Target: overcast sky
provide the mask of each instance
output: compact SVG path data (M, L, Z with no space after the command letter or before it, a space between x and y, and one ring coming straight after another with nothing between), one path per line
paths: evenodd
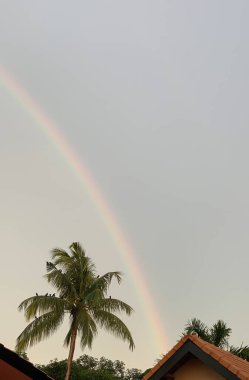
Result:
M142 0L38 1L0 0L0 62L54 120L83 163L88 167L113 211L132 246L164 327L167 343L166 351L175 344L188 318L198 317L208 324L222 318L233 328L232 344L249 343L248 265L249 261L249 178L248 173L249 147L249 78L248 74L249 60L249 2L245 0ZM56 246L67 248L72 241L80 241L95 262L100 273L111 270L122 270L125 274L122 286L113 288L113 292L131 304L137 312L126 321L134 336L136 348L132 354L125 344L103 333L96 339L91 355L123 360L127 365L144 369L151 366L162 350L153 331L157 326L149 325L144 310L145 299L140 298L134 286L136 282L95 206L76 176L40 128L10 92L0 86L0 156L1 184L0 210L1 262L0 271L1 319L0 330L1 342L10 348L14 347L15 339L25 325L24 316L17 311L18 304L28 296L49 290L43 277L50 249ZM53 337L29 350L28 355L34 363L47 362L54 357L65 358L67 353L62 344L66 326ZM82 352L77 348L76 357Z

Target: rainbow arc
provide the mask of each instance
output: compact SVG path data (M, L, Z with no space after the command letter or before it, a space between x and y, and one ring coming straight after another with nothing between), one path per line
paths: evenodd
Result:
M156 350L156 354L166 351L166 338L163 325L146 281L141 270L133 249L124 234L115 216L88 168L82 162L72 147L65 138L56 123L48 116L42 108L27 91L24 86L20 84L7 69L0 65L0 83L4 89L8 91L15 100L26 112L35 123L46 136L49 141L55 146L61 155L66 161L86 191L91 201L97 209L120 253L128 265L134 285L141 302L144 311L144 315L148 322L148 327L151 331L151 338Z

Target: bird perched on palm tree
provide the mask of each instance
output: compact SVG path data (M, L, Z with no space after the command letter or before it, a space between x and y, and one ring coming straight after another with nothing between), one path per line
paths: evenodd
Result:
M249 346L241 344L241 346L237 347L230 345L228 341L232 331L223 320L219 320L210 327L209 327L199 319L194 318L188 321L184 329L183 335L196 333L199 337L206 341L215 345L216 346L226 350L248 361L249 361Z
M84 251L79 243L72 243L69 249L69 253L62 249L56 248L51 251L52 257L51 262L47 262L47 273L45 276L47 280L56 290L58 296L48 297L45 295L41 295L25 299L19 306L20 311L24 310L26 320L30 322L17 339L16 349L22 351L48 337L57 330L64 320L65 316L68 316L70 323L70 327L64 341L64 345L69 346L69 352L65 380L69 380L77 335L80 337L80 344L83 350L87 345L90 349L94 338L97 335L98 327L103 328L116 336L129 343L129 348L133 350L135 346L132 336L128 328L115 313L123 312L130 316L133 310L129 305L118 299L108 297L107 293L113 279L117 280L119 285L123 275L119 272L109 272L101 276L96 276L96 269L94 264L90 258L86 256Z

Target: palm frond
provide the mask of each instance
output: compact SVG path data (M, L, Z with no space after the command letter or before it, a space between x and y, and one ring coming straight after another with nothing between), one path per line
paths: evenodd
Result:
M68 265L72 264L71 263L71 258L69 254L64 250L60 248L56 247L57 248L52 249L51 254L53 264L56 266L58 265L59 267L67 269Z
M71 244L69 248L71 253L71 256L70 256L73 263L83 272L89 271L93 271L95 270L95 266L92 262L90 258L85 255L85 251L84 250L78 242L75 242Z
M91 309L91 306L99 308L99 309L111 312L116 312L121 313L119 312L124 312L129 316L134 311L133 308L126 303L118 299L110 298L103 298L105 299L101 299L95 303L91 304L90 302L89 306Z
M94 338L97 334L97 328L96 324L90 314L85 310L80 313L77 321L78 323L78 330L80 334L81 338L80 343L83 350L87 345L88 348L92 348L92 343Z
M62 344L66 347L68 347L70 343L73 332L76 327L77 329L76 323L75 325L75 320L72 314L70 314L70 327L64 340L64 344Z
M95 310L93 313L94 319L100 326L102 328L111 333L115 336L129 343L129 347L132 351L135 347L135 345L133 339L129 330L122 320L115 315L107 311L103 310Z
M114 271L112 272L108 272L105 274L97 278L95 278L95 281L91 284L90 285L88 289L88 293L90 293L96 289L98 289L100 290L106 295L113 279L115 278L117 280L118 284L120 284L122 280L122 273L118 271Z
M60 270L67 278L72 285L75 290L75 297L77 293L78 296L83 294L87 285L91 284L94 280L95 276L95 266L90 258L86 256L83 249L79 243L72 243L69 248L71 255L62 249L56 248L52 250L52 255L53 263L55 266L54 270L51 272L55 272L56 267L60 268ZM47 278L51 279L50 272L47 274Z
M57 297L53 297L41 295L42 296L37 296L31 297L23 301L22 302L18 307L19 311L25 310L24 311L25 317L27 321L29 321L37 315L41 315L48 312L53 311L56 313L60 313L67 309L70 306L67 301Z
M195 333L201 338L207 341L210 341L209 331L208 328L205 323L203 323L200 319L194 318L193 318L189 320L185 326L184 330L183 335Z
M51 311L40 316L34 320L24 329L22 333L18 336L16 346L16 350L23 351L44 339L47 338L55 332L61 324L63 320L64 316L64 312L57 313Z
M100 301L104 299L104 295L102 291L98 288L96 288L90 291L91 292L86 292L84 299L86 303L86 304L90 305L94 305L95 304L99 301Z
M51 262L46 262L46 268L47 272L50 272L52 270L57 269L55 265Z
M78 259L76 260L80 260L85 257L86 257L85 252L80 243L78 242L73 242L69 247L71 253L73 258Z
M60 296L64 296L66 293L69 298L77 297L77 292L74 286L74 284L71 280L71 277L66 273L65 273L58 269L53 269L48 273L44 276L47 280L47 281L53 285L60 294Z
M220 320L219 320L210 328L210 339L213 344L221 348L223 348L228 345L228 339L230 336L232 330L231 329L231 328L227 327L227 325L224 321Z
M243 344L242 343L240 347L232 346L229 347L229 352L230 352L235 355L239 357L248 361L249 361L249 346L247 345L243 346Z

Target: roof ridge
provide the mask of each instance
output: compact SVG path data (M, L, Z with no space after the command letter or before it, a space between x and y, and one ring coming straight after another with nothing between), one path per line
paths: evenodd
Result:
M190 341L207 354L217 361L224 367L237 376L242 380L249 380L249 362L237 356L232 353L214 345L211 343L204 340L195 334L188 334L183 336L169 352L146 374L143 378L143 380L147 380L166 362L188 341Z

